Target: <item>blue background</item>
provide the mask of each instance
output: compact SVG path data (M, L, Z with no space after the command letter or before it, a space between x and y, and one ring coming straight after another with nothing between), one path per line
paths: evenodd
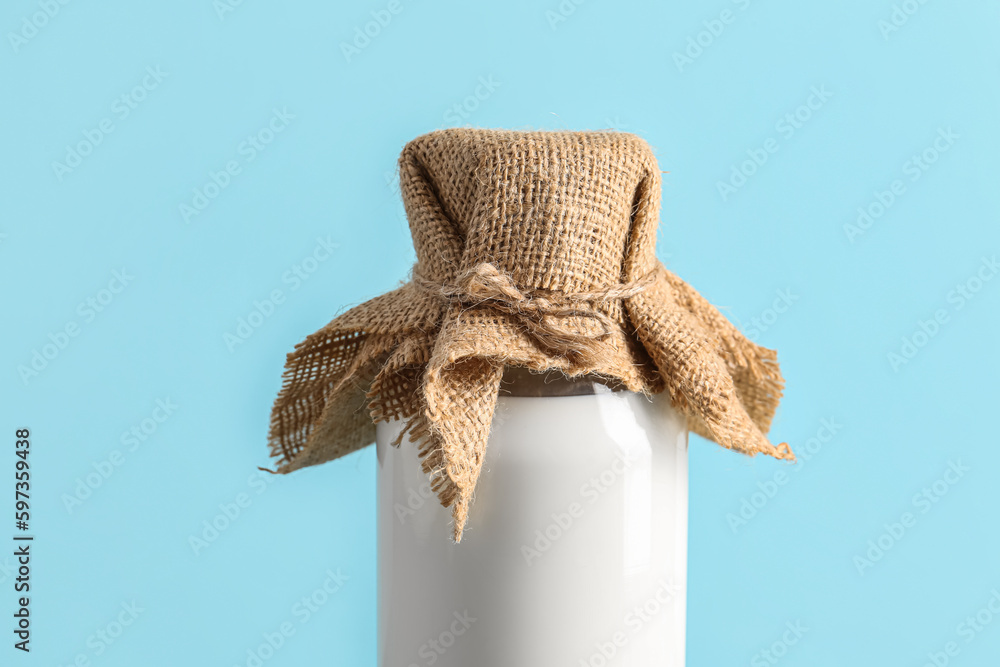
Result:
M263 483L255 467L268 464L264 436L286 351L345 308L397 286L414 259L393 170L406 140L448 125L553 129L619 129L640 134L654 146L665 174L659 256L760 343L778 349L788 385L772 434L809 458L796 468L763 458L750 460L692 438L688 665L772 664L759 652L781 641L787 622L809 628L778 662L785 665L920 665L955 641L953 665L987 665L1000 653L1000 619L964 635L959 625L985 607L1000 583L996 472L1000 461L996 430L1000 280L982 280L1000 246L998 204L1000 5L982 0L902 2L895 18L892 0L804 3L787 0L687 3L572 2L442 3L400 0L390 21L348 58L343 49L389 2L244 2L224 12L210 1L68 3L10 0L0 13L0 119L2 375L3 513L12 513L14 428L32 428L33 640L30 657L11 649L12 560L1 558L2 664L67 665L82 655L94 665L243 665L264 634L291 620L297 631L266 665L375 665L374 451ZM303 624L293 607L339 568L350 580ZM180 212L232 160L240 169L197 216ZM277 288L284 299L239 345L226 338ZM189 542L241 495L247 507L201 549ZM92 639L133 600L143 611L110 646ZM132 451L121 435L156 415L157 399L178 406ZM83 500L67 508L66 498L117 450L119 465ZM113 129L69 172L53 165L102 124ZM320 237L338 248L296 287L288 272L314 252ZM252 160L245 141L268 126L278 109L294 116ZM893 203L859 235L849 227L899 179ZM35 376L21 372L72 323L77 330ZM918 500L953 464L967 470L931 492L936 502ZM719 194L735 168L753 172L735 192ZM761 166L742 164L766 144L776 148ZM778 123L798 111L801 120L791 134ZM957 285L979 289L958 306ZM109 297L99 313L79 304ZM934 162L912 171L924 150ZM916 352L899 363L907 338ZM912 516L902 535L891 525Z

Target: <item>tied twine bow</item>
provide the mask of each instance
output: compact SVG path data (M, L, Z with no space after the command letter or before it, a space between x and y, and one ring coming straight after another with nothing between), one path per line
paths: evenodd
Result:
M445 301L469 307L487 304L494 310L511 315L532 339L549 353L566 358L572 363L587 366L595 365L600 360L601 350L598 342L606 340L619 327L612 318L594 306L601 303L632 296L642 291L656 279L653 271L634 281L597 291L568 293L552 290L526 290L517 288L509 275L502 272L489 262L482 262L460 274L454 284L441 284L414 273L413 282L420 287L439 296ZM597 333L569 331L561 323L568 317L582 317L597 325Z

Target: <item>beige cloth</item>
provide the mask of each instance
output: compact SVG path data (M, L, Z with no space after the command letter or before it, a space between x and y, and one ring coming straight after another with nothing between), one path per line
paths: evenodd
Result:
M349 310L306 339L288 355L283 386L272 411L269 448L282 474L348 454L374 441L374 421L402 418L419 448L424 470L442 504L453 508L455 541L460 541L483 460L504 366L561 370L570 376L592 373L616 379L631 390L649 393L668 391L675 406L688 416L689 429L737 452L795 459L785 443L775 447L765 438L784 387L774 351L754 345L696 291L664 267L654 256L660 197L660 171L650 147L635 135L610 132L523 132L496 130L457 129L432 132L406 144L399 161L401 189L417 256L412 279L399 288Z

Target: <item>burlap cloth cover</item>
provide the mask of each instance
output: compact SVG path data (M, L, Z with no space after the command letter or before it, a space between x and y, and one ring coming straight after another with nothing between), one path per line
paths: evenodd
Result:
M793 459L786 444L775 447L765 438L784 386L774 351L754 345L696 291L664 267L654 256L660 197L660 171L649 145L634 135L612 132L531 132L457 129L432 132L407 143L399 160L401 190L417 256L409 283L349 310L298 345L288 356L282 387L272 412L268 447L282 474L340 457L374 442L374 421L404 418L441 504L453 507L455 541L460 541L483 460L504 365L540 370L556 368L571 376L593 373L619 380L630 390L649 393L668 391L674 405L687 416L690 430L738 452Z

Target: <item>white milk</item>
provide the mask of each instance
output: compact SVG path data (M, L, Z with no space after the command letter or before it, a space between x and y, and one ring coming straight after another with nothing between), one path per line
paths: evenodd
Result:
M378 666L383 667L614 667L682 667L684 663L687 520L687 431L663 393L650 399L627 391L589 395L548 397L500 396L483 469L461 544L452 543L450 509L442 508L432 494L413 445L406 439L398 449L389 445L401 427L400 421L377 425L378 489Z

